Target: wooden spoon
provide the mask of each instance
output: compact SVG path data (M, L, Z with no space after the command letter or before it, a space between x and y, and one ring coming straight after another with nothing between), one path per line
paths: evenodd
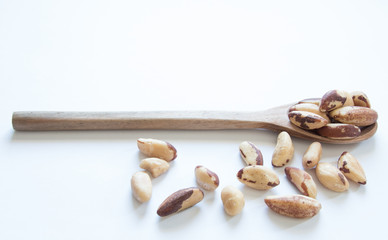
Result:
M355 138L345 140L331 139L320 136L313 132L304 130L291 124L288 118L288 109L292 104L288 104L263 111L247 112L207 111L172 111L128 112L63 112L41 111L32 112L28 111L14 112L12 119L13 128L18 131L42 131L65 130L123 130L146 129L177 129L192 130L229 129L240 129L263 128L273 130L277 132L286 131L291 135L297 137L325 143L342 144L356 143L367 139L373 136L377 129L377 123L363 129L361 135Z

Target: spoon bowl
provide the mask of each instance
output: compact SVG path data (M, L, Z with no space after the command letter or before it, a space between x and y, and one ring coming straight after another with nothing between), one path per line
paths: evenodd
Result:
M362 129L360 136L352 139L332 139L321 136L312 131L302 129L292 124L288 118L288 110L293 104L289 104L261 111L246 112L242 111L150 111L132 112L68 112L46 111L26 111L14 112L12 118L13 128L18 131L53 131L76 130L124 130L147 129L169 129L192 130L233 129L249 129L264 128L278 132L282 131L286 131L292 136L299 138L307 139L323 143L342 144L349 144L361 142L373 136L377 129L377 123Z

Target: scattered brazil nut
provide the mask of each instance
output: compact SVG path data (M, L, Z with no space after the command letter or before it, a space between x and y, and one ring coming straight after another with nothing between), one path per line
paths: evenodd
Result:
M162 159L158 158L147 158L140 161L140 168L144 169L150 172L153 177L155 178L166 172L169 168L169 163L166 161Z
M240 213L244 207L245 203L244 196L242 192L238 189L236 187L232 186L228 186L224 187L221 193L221 198L223 203L224 209L227 214L231 216L234 216Z
M320 183L327 188L333 191L338 192L342 192L348 190L349 186L349 182L341 171L330 163L326 162L319 162L316 168L316 175Z
M295 218L303 218L312 217L316 215L320 211L321 207L320 202L313 198L301 195L289 195L285 196L269 196L264 199L265 202L268 207L275 212L282 215Z
M149 201L151 197L152 193L152 185L150 176L145 172L143 171L139 171L141 172L137 172L132 176L131 181L131 187L133 196L140 202L143 203Z
M292 111L288 113L289 120L295 125L301 128L308 130L317 129L322 127L328 124L328 120L315 113L304 111Z
M285 173L289 181L294 184L299 191L304 195L309 197L316 198L317 192L317 188L315 183L312 177L305 171L301 169L294 167L286 167L285 169Z
M157 211L157 214L162 217L163 217L176 213L193 206L198 203L204 198L204 194L203 193L200 189L195 187L190 187L192 188L187 188L179 190L175 192L168 197L162 202Z
M294 152L294 148L291 137L290 136L287 132L283 131L281 132L280 132L277 138L277 143L275 147L275 149L272 156L272 165L276 167L280 167L285 165L286 164L293 158Z
M332 90L327 92L326 92L322 98L320 103L319 108L321 112L328 112L340 107L344 106L345 103L349 94L344 91L340 90Z
M339 159L338 158L337 166L341 172L345 175L346 178L360 184L366 185L366 176L364 171L361 165L357 159L352 155L348 152L346 151L341 154L341 155Z
M316 130L319 135L325 137L333 139L352 139L361 135L361 129L357 126L351 124L335 123L330 123L325 126L321 128Z
M196 181L199 186L205 190L210 191L214 191L219 185L219 179L217 174L203 166L196 166L195 169L195 173Z
M264 166L258 165L251 165L253 166L249 166L245 167L238 171L237 176L238 180L242 183L249 187L260 190L265 190L270 189L280 184L279 178L275 172L271 169Z
M378 115L376 111L372 109L367 107L353 106L345 106L347 107L342 107L332 111L329 114L334 120L342 123L351 124L358 126L367 126L371 125L377 121Z
M246 163L248 165L263 165L263 156L261 152L253 143L246 141L245 141L241 143L239 147L240 154L243 159Z
M155 139L147 138L149 139L143 138L139 138L137 141L137 145L139 149L141 152L149 157L154 157L163 159L169 162L170 161L174 160L177 156L177 152L174 146L169 143L165 141Z
M355 91L351 93L352 98L354 103L354 106L359 106L366 107L370 108L371 106L369 99L366 94L360 91Z
M302 160L302 164L305 169L309 169L313 168L317 165L321 158L322 152L322 147L321 143L317 142L312 142L304 154Z

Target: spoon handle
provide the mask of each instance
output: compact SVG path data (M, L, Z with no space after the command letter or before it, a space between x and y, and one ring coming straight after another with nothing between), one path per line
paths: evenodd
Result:
M40 111L36 112L15 112L12 117L13 129L20 131L39 131L62 130L117 130L140 129L236 129L259 128L264 127L265 123L257 120L257 112L233 112L211 111L164 111L136 112L51 112Z

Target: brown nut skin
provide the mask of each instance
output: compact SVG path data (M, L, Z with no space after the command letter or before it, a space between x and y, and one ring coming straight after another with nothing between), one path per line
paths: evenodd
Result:
M152 193L152 184L151 179L147 173L142 171L138 172L137 172L132 176L131 181L131 185L132 193L136 200L137 200L142 203L149 201L151 197Z
M261 152L258 148L258 147L253 144L253 143L246 141L245 141L241 143L239 147L240 155L247 165L263 165L263 156Z
M332 111L329 114L334 120L342 123L351 124L362 127L363 126L367 126L371 125L377 121L378 115L376 111L370 108L357 106L345 106L347 107L342 107Z
M139 138L137 141L137 145L138 147L141 152L149 157L153 157L160 158L169 162L170 161L174 160L177 156L177 152L174 146L167 142L162 140L147 138L149 139L143 138Z
M348 152L346 151L341 154L341 155L339 159L338 158L337 166L341 172L345 175L346 178L355 182L361 184L365 185L367 181L365 173L361 165L357 159L352 155Z
M337 90L332 90L325 93L321 100L319 108L321 112L328 112L340 107L344 106L345 103L347 99L348 95L345 91Z
M205 190L210 191L214 191L219 185L219 179L217 174L207 168L203 166L196 166L195 169L195 173L196 181L199 186Z
M163 217L176 213L193 206L198 203L203 199L204 195L202 191L199 188L193 187L189 188L185 188L173 193L162 202L157 211L157 214L162 217Z
M304 111L313 113L318 115L324 118L329 122L330 122L330 120L326 113L324 113L319 110L319 106L315 104L311 103L299 103L294 105L289 108L289 112L296 111Z
M243 210L245 203L244 196L242 192L240 190L233 186L228 186L224 187L221 193L221 198L223 203L224 209L227 214L231 216L234 216L238 214Z
M355 92L351 92L351 94L354 104L354 106L360 106L370 108L371 106L370 101L366 94L360 91L353 91Z
M358 137L361 133L361 129L358 127L352 124L334 123L330 123L325 126L315 131L321 136L333 139L352 139Z
M348 181L342 172L337 168L331 164L326 162L319 162L316 168L316 175L320 183L327 188L333 191L338 192L342 192L348 190L349 186L349 182Z
M276 173L271 169L264 166L256 165L251 165L253 166L248 166L243 168L237 173L237 177L239 181L249 187L259 190L267 190L279 185L280 182L278 177Z
M154 177L155 178L166 172L169 168L169 163L166 161L162 159L156 158L146 158L141 161L139 167L140 165L140 168L144 169L150 172L153 178Z
M277 143L274 150L272 157L272 165L275 167L281 167L285 165L293 158L294 152L294 148L292 140L290 136L287 132L284 131L280 133L279 134L277 138Z
M326 119L317 114L311 112L303 111L293 111L288 113L289 120L295 125L301 128L308 130L317 129L322 127L328 124L329 121Z
M309 197L316 198L317 192L316 184L311 176L311 175L304 171L304 170L293 167L286 167L285 169L285 173L287 177L288 180L295 185L298 190L304 195Z
M313 168L317 165L321 158L322 152L322 147L321 143L317 142L313 142L308 148L304 154L302 160L302 164L305 169L309 169Z
M290 217L297 218L303 218L312 217L316 215L321 209L321 205L316 199L301 195L288 195L286 196L269 196L264 199L267 206L272 210L279 214Z

